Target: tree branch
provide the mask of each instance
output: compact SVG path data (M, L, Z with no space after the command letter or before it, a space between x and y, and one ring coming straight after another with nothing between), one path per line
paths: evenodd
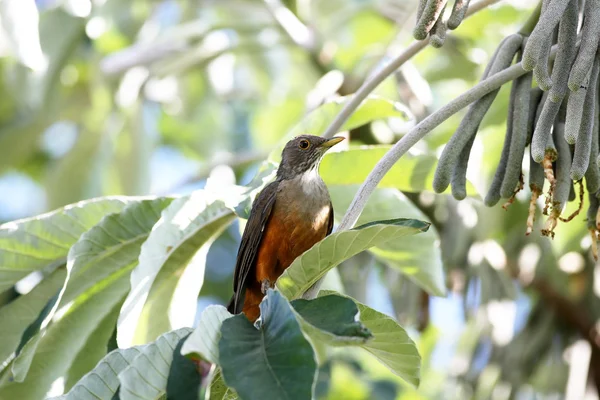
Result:
M322 136L328 138L333 137L334 134L338 132L341 127L358 107L378 85L390 76L405 63L426 47L429 42L429 38L422 41L415 41L411 44L400 54L386 66L366 80L349 102L343 108L333 121L324 132ZM465 18L470 16L483 9L491 5L496 3L501 0L482 0L470 5Z
M358 191L337 230L339 231L352 228L360 215L369 197L384 176L399 159L405 153L428 133L458 111L485 95L500 87L504 84L526 73L521 66L521 62L510 67L482 81L437 111L430 115L418 124L393 146L376 165Z

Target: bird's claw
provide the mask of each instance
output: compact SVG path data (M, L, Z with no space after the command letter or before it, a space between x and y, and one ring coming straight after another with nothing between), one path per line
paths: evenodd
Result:
M261 291L263 294L264 295L267 293L268 289L272 287L271 284L271 282L267 279L266 279L261 282Z

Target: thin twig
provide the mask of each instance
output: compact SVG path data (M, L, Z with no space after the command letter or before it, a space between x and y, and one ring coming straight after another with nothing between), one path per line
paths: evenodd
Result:
M281 0L264 0L267 9L294 43L310 52L314 52L316 49L316 38L313 32L302 22L298 18L292 11L283 4Z
M374 89L397 70L405 63L426 47L429 42L429 36L425 40L419 41L415 41L409 45L406 49L387 65L367 79L344 107L325 131L322 136L328 138L333 137L352 114ZM465 18L468 17L501 0L482 0L471 5L468 10Z
M564 222L569 222L580 213L583 207L584 203L584 189L582 180L581 179L575 183L580 185L579 186L579 203L578 207L570 216L565 218L561 217L559 217L560 220Z
M514 190L512 195L511 196L502 206L502 208L506 211L508 211L508 207L512 204L513 204L515 200L517 195L524 187L524 177L522 171L519 177L519 182Z

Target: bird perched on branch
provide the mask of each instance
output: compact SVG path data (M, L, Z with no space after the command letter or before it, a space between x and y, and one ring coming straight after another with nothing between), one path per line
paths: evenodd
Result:
M320 161L327 150L345 138L339 136L330 139L309 135L300 135L289 141L282 152L282 160L277 172L275 181L266 186L254 201L239 247L234 275L234 294L227 308L233 314L243 312L250 321L255 321L260 314L259 305L268 288L273 286L276 280L297 257L331 233L333 225L334 214L328 190L318 173Z

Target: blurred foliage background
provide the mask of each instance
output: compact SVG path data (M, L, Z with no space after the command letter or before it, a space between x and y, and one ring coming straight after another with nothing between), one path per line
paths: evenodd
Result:
M410 44L416 6L415 0L286 0L282 3L306 25L294 28L301 40L287 33L296 20L274 14L278 0L0 0L0 222L31 216L84 199L107 195L186 194L205 185L209 177L217 182L247 184L260 164L302 117L322 103L354 92L372 70ZM423 357L421 388L413 389L364 354L345 351L330 361L331 381L322 383L321 397L334 399L597 399L600 386L600 343L594 341L596 321L600 318L598 272L589 253L590 242L583 215L557 228L555 239L524 235L529 193L521 192L507 213L499 206L487 210L477 196L458 203L448 196L423 192L406 194L438 228L449 293L447 297L432 297L384 263L364 253L343 264L333 278L351 296L393 316L410 329ZM426 48L374 92L405 105L418 121L477 82L487 61L501 39L519 29L535 5L533 1L502 1L464 22L447 40L442 49ZM480 193L490 184L504 136L508 90L504 87L484 122L484 131L476 141L467 176ZM208 304L225 303L231 294L231 279L240 233L236 223L211 246L199 310ZM388 118L348 131L352 146L395 143L412 125ZM462 113L445 122L416 147L416 152L437 154L458 125ZM2 295L2 304L29 290L34 283L24 280Z

